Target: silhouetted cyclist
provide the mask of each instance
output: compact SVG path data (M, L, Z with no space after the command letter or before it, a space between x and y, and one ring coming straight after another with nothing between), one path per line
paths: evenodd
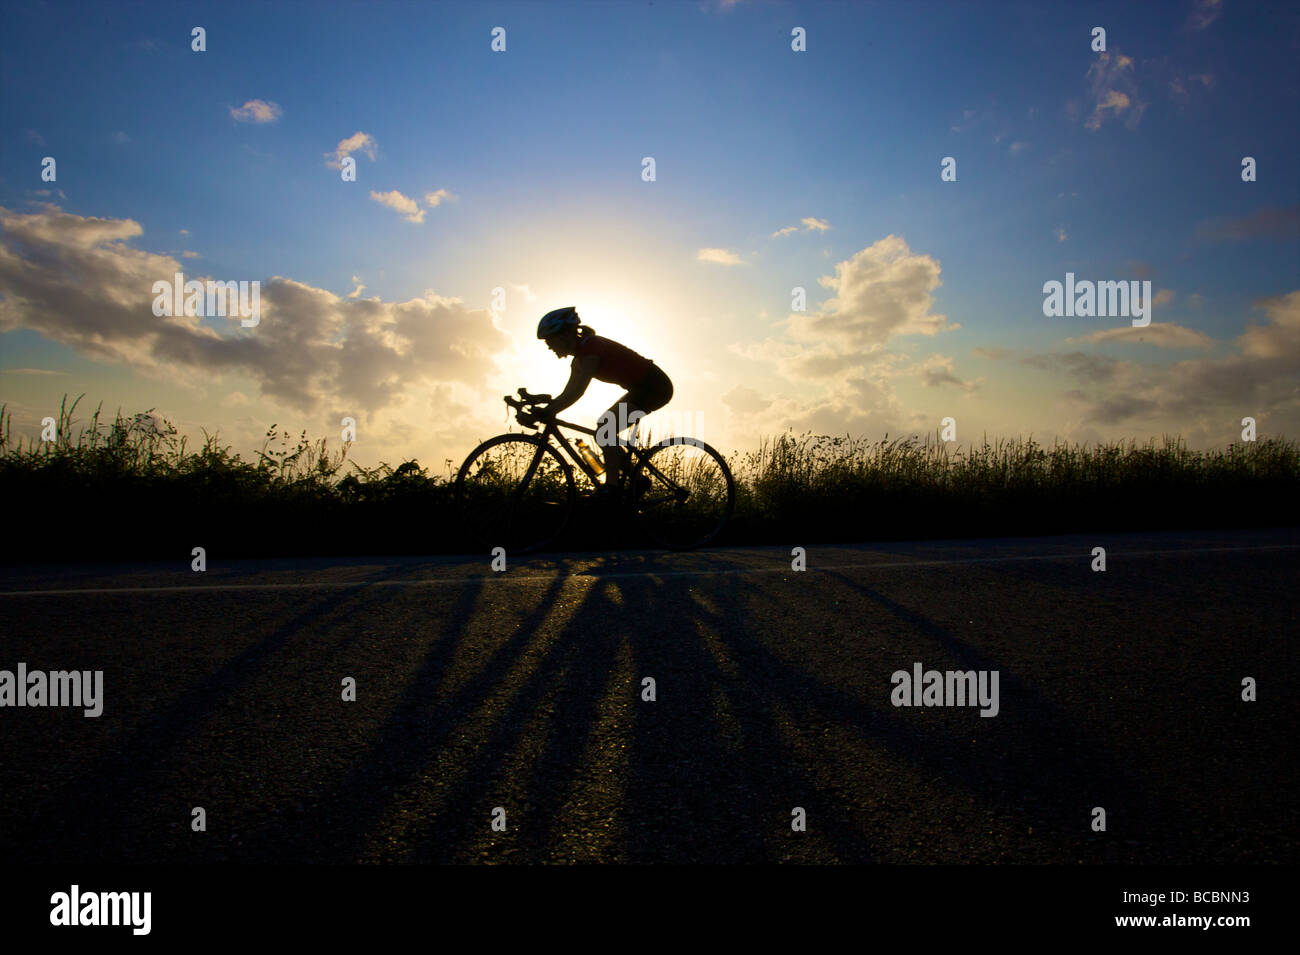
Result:
M590 327L581 324L576 308L571 306L549 311L539 322L537 334L558 357L573 356L570 378L562 393L546 404L541 416L549 419L578 401L582 397L593 378L623 387L628 391L598 419L596 442L602 446L606 469L606 480L598 492L605 496L618 487L619 477L627 461L627 452L617 445L618 434L638 423L639 417L664 407L673 396L673 386L667 375L653 362L616 341L596 335Z

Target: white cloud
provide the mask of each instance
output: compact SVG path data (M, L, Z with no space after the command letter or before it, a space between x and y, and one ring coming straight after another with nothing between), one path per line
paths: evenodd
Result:
M440 205L443 201L457 198L446 189L438 189L436 192L430 192L425 194L425 203L432 208Z
M737 385L721 396L722 403L734 414L739 415L755 414L767 410L773 403L773 399L765 397L754 388L744 385Z
M1084 343L1095 344L1112 342L1149 344L1157 347L1173 349L1208 349L1213 347L1214 340L1201 332L1171 323L1153 322L1144 328L1128 325L1099 330L1088 335L1066 339L1066 343Z
M954 371L954 362L952 357L933 354L923 362L913 367L916 373L925 387L937 387L943 385L953 385L969 394L979 389L980 382L966 382L957 377Z
M359 131L340 141L333 152L325 154L329 160L327 166L337 169L341 168L343 159L355 152L363 152L371 161L375 160L377 144L372 135Z
M1269 317L1266 325L1250 325L1235 341L1240 353L1220 358L1195 358L1169 364L1129 361L1080 353L1029 355L1020 361L1048 371L1055 377L1076 378L1084 387L1068 390L1061 395L1084 425L1143 427L1180 433L1194 442L1217 443L1236 437L1232 424L1247 415L1272 422L1272 431L1291 434L1300 427L1300 405L1297 401L1295 383L1300 376L1300 293L1300 289L1279 297L1261 299L1254 304ZM1199 340L1191 330L1162 328L1155 323L1145 328L1112 329L1114 339L1135 340L1137 334L1154 335L1153 344L1175 347L1172 342Z
M422 223L427 210L420 209L416 201L396 190L380 193L372 190L369 195L371 199L402 213L407 222Z
M791 320L796 336L835 341L851 349L861 349L882 344L895 335L933 335L959 326L949 324L945 316L931 313L932 291L939 286L939 263L928 255L912 253L903 238L891 234L835 266L836 275L819 277L819 284L835 293L818 312L793 316Z
M720 248L700 248L697 253L696 257L698 261L727 265L740 265L745 263L733 252Z
M190 316L157 317L152 314L153 284L183 270L178 259L133 248L127 243L143 233L134 220L84 217L50 207L38 214L18 214L0 206L0 333L25 328L92 358L126 365L144 374L183 383L235 374L256 380L262 396L307 412L336 407L361 408L368 414L404 401L407 393L451 384L478 389L497 371L495 356L509 352L510 338L494 326L487 309L473 309L432 292L404 302L343 299L326 290L278 276L262 283L260 324L241 330L238 318L206 320ZM211 322L226 322L220 332Z
M814 217L805 217L800 220L804 231L824 232L832 228L831 224L825 220ZM800 231L799 226L788 226L777 230L771 234L770 238L783 237Z
M259 99L245 101L242 107L231 107L229 111L232 118L239 122L249 122L259 124L264 124L276 121L282 114L282 108L276 103Z

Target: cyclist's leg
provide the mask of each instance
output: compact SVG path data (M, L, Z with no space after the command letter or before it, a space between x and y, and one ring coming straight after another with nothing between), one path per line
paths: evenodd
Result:
M630 392L625 394L598 418L596 442L602 449L606 471L605 480L606 486L612 487L616 486L627 461L627 452L618 444L617 439L621 433L639 419L638 412L645 413L638 405L635 395Z
M667 375L654 365L646 380L625 395L601 416L598 429L597 443L601 443L601 436L610 435L615 439L602 444L607 472L607 485L615 486L628 462L628 454L616 441L620 433L629 428L639 428L641 419L650 413L663 407L672 397L673 387ZM601 424L607 423L607 427L601 430Z

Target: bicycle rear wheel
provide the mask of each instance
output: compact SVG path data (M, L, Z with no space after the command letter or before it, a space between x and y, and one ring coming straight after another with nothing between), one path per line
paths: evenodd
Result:
M641 530L653 541L663 547L684 550L701 546L716 536L730 517L735 503L734 481L724 458L707 444L692 438L672 438L658 444L641 457L632 475L630 507Z
M466 529L478 544L487 548L504 547L508 554L523 553L541 548L555 539L564 530L574 506L575 488L572 473L554 447L537 437L517 434L504 434L483 443L470 454L462 465L456 479L456 497Z

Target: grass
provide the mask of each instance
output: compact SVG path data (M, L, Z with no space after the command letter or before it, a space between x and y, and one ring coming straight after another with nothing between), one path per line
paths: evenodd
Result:
M730 456L739 498L724 543L811 543L836 541L1281 525L1297 524L1300 457L1296 441L1273 437L1210 451L1191 451L1178 438L1092 446L1041 446L1029 437L952 448L933 435L879 440L784 434L763 441L755 452ZM452 460L445 475L431 475L415 461L367 469L347 460L347 445L331 452L326 442L269 428L255 461L244 461L205 429L203 445L191 449L170 423L149 411L101 422L102 404L81 428L65 395L50 441L12 440L11 417L0 404L0 491L11 515L32 521L28 534L7 533L0 558L7 561L186 556L202 545L210 557L454 552L468 549L454 504ZM638 545L579 527L569 540L570 546Z

